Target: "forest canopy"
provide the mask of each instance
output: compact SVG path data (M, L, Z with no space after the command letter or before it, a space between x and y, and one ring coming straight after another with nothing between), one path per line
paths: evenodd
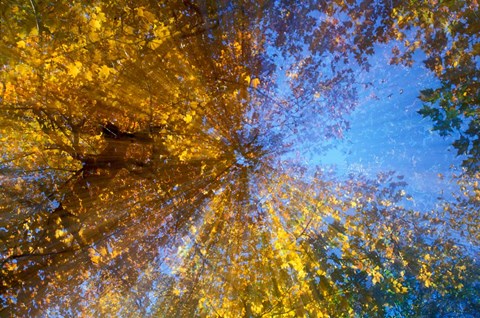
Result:
M233 317L474 317L480 312L479 249L480 172L479 45L480 23L477 0L436 1L364 0L308 1L63 1L0 1L0 316ZM374 178L356 173L344 178L304 163L301 158L331 149L350 129L349 115L355 111L363 90L376 84L362 82L360 75L371 71L371 58L381 46L389 48L389 63L410 68L420 62L438 83L418 90L418 119L428 118L432 131L450 139L462 162L451 179L456 191L437 199L433 209L419 210L403 176L386 170Z

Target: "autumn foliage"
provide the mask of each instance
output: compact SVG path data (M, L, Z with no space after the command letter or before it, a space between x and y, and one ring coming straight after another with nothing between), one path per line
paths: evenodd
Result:
M478 102L478 5L476 1L423 1L414 7L405 1L314 1L305 3L288 1L57 1L1 1L0 33L0 316L232 317L406 317L455 315L470 318L480 311L478 252L479 241ZM359 87L355 72L369 70L368 57L374 53L375 45L389 43L393 46L392 63L413 64L412 54L421 49L426 56L426 64L442 82L440 89L427 87L418 95L426 104L419 112L433 119L434 129L446 134L457 132L456 149L466 155L465 172L457 175L458 192L453 199L440 199L433 211L417 211L401 177L387 171L373 180L356 174L345 181L294 161L292 153L305 151L320 152L349 129L346 116L355 109Z

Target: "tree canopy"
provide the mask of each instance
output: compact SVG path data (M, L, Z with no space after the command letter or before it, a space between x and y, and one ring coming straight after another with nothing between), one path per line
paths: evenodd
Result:
M5 316L234 317L392 317L443 316L474 317L480 310L478 254L480 190L479 154L478 1L279 1L29 1L0 2L0 150L0 313ZM440 198L432 211L420 211L412 204L403 177L387 171L374 179L352 174L346 181L292 159L295 153L324 151L349 129L348 114L355 110L360 89L374 84L360 82L358 73L370 71L369 58L380 44L392 46L391 63L413 66L416 53L425 55L425 64L439 80L440 87L426 87L417 93L424 104L418 113L432 119L432 128L442 135L455 134L453 145L464 158L463 171L455 178L459 189L452 198Z

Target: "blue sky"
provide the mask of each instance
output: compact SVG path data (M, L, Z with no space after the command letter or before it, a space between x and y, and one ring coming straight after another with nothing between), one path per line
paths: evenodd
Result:
M444 138L432 129L432 122L417 113L422 104L418 97L420 90L438 86L438 80L421 64L422 56L417 54L413 68L388 64L390 46L378 46L376 52L370 59L371 67L370 72L364 72L358 82L372 82L373 86L367 88L359 87L359 105L349 117L351 128L344 136L344 140L338 143L336 148L321 156L312 156L309 163L324 166L333 166L340 176L345 176L352 172L365 174L373 177L379 172L392 170L405 177L405 181L409 184L407 190L415 198L415 204L420 208L432 208L437 198L442 192L446 195L453 190L450 178L452 174L451 166L459 167L462 162L451 145L455 138L451 137Z

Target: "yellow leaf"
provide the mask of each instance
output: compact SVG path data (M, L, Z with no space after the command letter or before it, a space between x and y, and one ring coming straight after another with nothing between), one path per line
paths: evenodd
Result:
M162 43L161 41L153 40L149 42L148 43L148 47L153 50L157 49Z
M144 11L143 13L144 7L140 7L135 9L137 12L137 16L140 17L144 17Z
M124 27L123 25L123 30L124 30L126 34L131 35L133 35L135 31L135 29L133 27L126 25Z
M245 78L245 80L247 83L247 85L250 85L251 80L250 76L247 75Z
M90 257L94 256L96 253L96 252L93 248L89 248L88 251Z
M17 47L20 48L26 48L26 42L22 40L17 42Z
M156 22L156 18L154 14L146 10L144 10L143 13L143 17L147 19L150 23L152 23Z
M90 257L91 261L95 264L98 264L100 262L101 258L101 256L95 255Z
M67 236L66 236L61 239L62 242L66 244L70 244L73 240L73 236L71 234Z
M95 42L99 41L100 37L99 36L96 32L90 32L88 35L90 41Z
M20 191L22 191L22 182L20 181L16 183L15 186L15 190Z
M18 269L18 267L16 263L11 263L9 262L4 265L6 267L7 271L14 271Z
M99 76L104 79L108 78L108 77L112 71L112 69L105 65L104 65L98 69Z
M94 264L98 264L100 262L101 258L101 256L99 256L93 248L89 248L88 250L89 256L91 260Z
M257 87L260 83L260 80L258 78L254 78L251 82L252 87L257 88Z
M30 71L31 73L31 69L28 65L24 64L20 64L15 66L15 69L18 74L23 76L24 75L29 75Z
M179 160L182 161L186 161L187 157L188 159L188 154L189 154L187 150L184 150L179 156Z
M101 28L101 23L100 21L96 19L92 19L89 24L90 24L90 25L93 29L97 30Z
M95 30L101 29L102 23L106 21L106 17L104 13L102 11L101 13L101 8L97 7L96 8L97 14L92 14L92 18L89 23L90 26Z
M111 257L112 259L115 258L120 255L120 251L119 253L118 251L114 249L111 254Z
M187 124L191 122L193 118L190 114L187 114L183 119Z
M78 61L72 63L68 65L67 64L68 74L74 78L76 78L81 71L82 65L82 63Z
M426 288L427 286L427 288L431 286L432 284L429 278L428 278L424 280L424 284Z
M158 38L162 39L169 35L169 29L165 25L161 24L154 28L153 32L156 38Z
M379 282L383 279L383 275L379 272L380 269L377 265L373 270L371 275L372 277L372 281L373 285L374 285Z
M60 238L64 236L65 236L65 231L58 229L55 232L55 236L56 238Z
M93 79L92 74L93 73L89 70L85 72L85 79L89 80L87 81L92 81Z
M108 253L107 249L105 247L101 247L99 250L100 255L102 256L106 256Z

